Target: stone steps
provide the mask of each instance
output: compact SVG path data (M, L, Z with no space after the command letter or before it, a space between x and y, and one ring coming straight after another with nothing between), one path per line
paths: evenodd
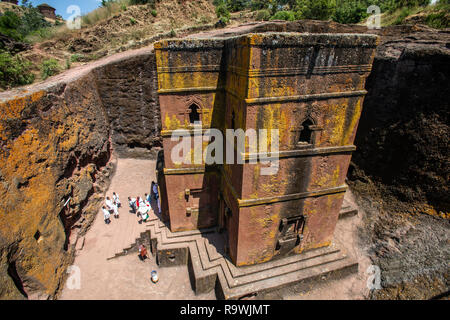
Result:
M144 242L148 244L159 265L165 267L180 265L188 265L192 286L197 295L215 290L218 298L235 299L260 292L273 290L277 288L331 274L337 274L341 272L356 272L358 264L336 245L309 251L299 255L294 255L252 266L236 267L223 252L223 236L217 233L215 228L172 233L166 225L156 215L152 214L148 222L131 228L130 235L134 235L134 239L127 238L126 242L120 251L115 253L110 259L137 251L138 243ZM340 219L351 217L358 213L349 202L344 202L340 215Z
M120 232L115 238L117 245L114 246L113 250L110 250L108 255L107 260L110 260L127 254L133 251L137 251L138 245L139 240L144 238L149 229L150 225L157 220L159 221L159 218L151 212L150 217L147 223L138 224L138 219L136 215L134 215L134 221L128 221L120 231Z
M339 219L347 218L352 217L358 214L358 210L354 208L348 200L344 199L343 205L339 215Z
M192 286L197 294L205 293L215 289L217 296L227 299L235 299L258 292L271 290L301 281L305 281L333 273L356 271L358 264L339 248L335 245L306 252L300 255L294 255L265 263L246 267L237 267L221 252L220 243L221 235L216 233L214 229L190 231L173 233L159 220L155 218L149 225L149 236L156 245L155 254L160 266L164 267L182 264L188 264ZM346 217L346 212L353 211L344 208L342 217Z

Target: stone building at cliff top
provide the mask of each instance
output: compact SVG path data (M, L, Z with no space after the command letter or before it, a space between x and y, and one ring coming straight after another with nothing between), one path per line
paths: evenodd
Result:
M18 0L2 0L2 2L6 2L11 3L17 5L18 5Z
M45 3L38 5L37 7L39 11L44 17L55 20L57 18L55 13L56 9Z

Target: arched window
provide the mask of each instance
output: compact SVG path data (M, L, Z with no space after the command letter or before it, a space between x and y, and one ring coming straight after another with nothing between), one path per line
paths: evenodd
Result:
M301 144L312 144L312 132L313 132L310 127L311 125L312 127L313 123L310 119L307 119L302 125L303 128L300 134L299 140L298 143Z
M191 124L193 124L196 122L200 122L200 116L199 109L200 109L196 104L192 104L189 108L189 119Z

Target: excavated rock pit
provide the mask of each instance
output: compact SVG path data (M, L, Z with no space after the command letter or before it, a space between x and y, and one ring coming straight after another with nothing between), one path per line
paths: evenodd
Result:
M56 297L65 279L67 266L71 264L77 239L86 232L96 215L114 170L111 157L153 158L161 145L159 112L154 55L151 47L121 53L72 70L30 87L0 93L0 205L0 299L51 299ZM383 289L372 292L371 298L430 298L448 291L449 232L448 213L448 172L449 110L448 96L450 44L449 30L438 31L419 26L401 26L369 31L382 36L367 87L368 91L356 141L358 148L347 180L367 213L359 235L368 247L371 260L381 268ZM196 35L203 37L236 35L249 32L285 31L328 33L367 33L366 27L314 21L291 22L276 22L252 24Z
M28 298L39 299L54 298L64 280L66 269L73 259L73 252L78 238L86 232L96 215L114 169L111 160L112 154L128 157L151 157L159 145L159 113L156 103L156 79L153 55L150 49L131 53L123 60L121 55L70 71L38 85L1 94L0 134L2 147L0 157L0 253L0 297L10 299Z

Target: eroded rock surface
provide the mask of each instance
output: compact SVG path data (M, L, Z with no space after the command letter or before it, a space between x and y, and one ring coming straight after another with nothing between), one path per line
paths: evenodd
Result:
M142 56L132 57L125 61L121 61L106 65L95 72L99 91L106 108L111 127L112 141L119 156L131 158L156 156L154 147L161 146L160 129L160 111L158 106L156 64L154 53Z
M95 216L105 184L105 175L108 171L107 166L110 156L111 148L108 136L109 124L98 93L95 89L95 80L92 75L88 75L68 84L58 84L45 91L37 91L19 98L14 98L1 103L0 126L1 151L0 156L0 198L1 202L0 217L0 283L0 298L47 298L52 297L61 284L65 270L71 259L71 250L69 239L77 230L84 231Z

